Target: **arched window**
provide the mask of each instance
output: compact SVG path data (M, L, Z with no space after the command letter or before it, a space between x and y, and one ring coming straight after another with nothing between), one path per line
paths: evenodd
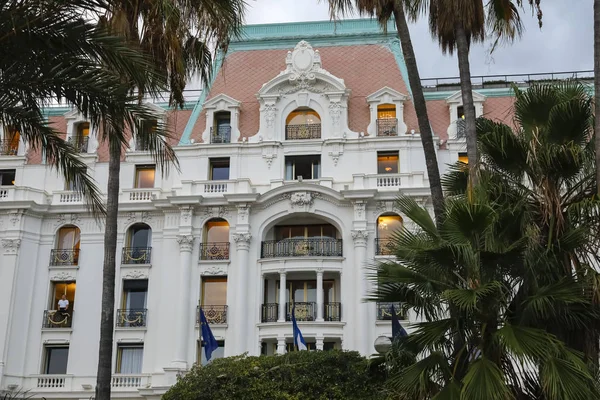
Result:
M381 104L377 106L377 136L397 136L398 132L398 122L396 114L396 106L393 104Z
M200 250L200 256L201 260L225 260L229 259L229 225L226 220L219 218L214 218L205 223L203 234L203 239Z
M231 143L231 112L227 111L221 111L214 113L214 122L211 128L211 143Z
M78 265L78 260L80 245L80 231L78 227L74 226L64 226L57 231L56 244L51 256L51 265L58 266L63 266Z
M286 119L286 140L317 139L321 138L321 119L319 115L315 110L305 107L301 107L291 112Z
M151 229L147 224L137 223L130 227L127 233L126 241L126 245L123 250L123 264L149 264L151 259Z
M395 214L383 214L377 218L377 232L376 255L388 255L393 254L392 242L391 241L394 233L402 227L403 221L399 215Z

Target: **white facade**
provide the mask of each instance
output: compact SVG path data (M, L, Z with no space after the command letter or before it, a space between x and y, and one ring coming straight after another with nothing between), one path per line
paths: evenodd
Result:
M407 134L401 113L409 95L384 87L364 101L376 120L378 102L395 104L401 133L395 136L377 136L373 120L366 134L349 130L347 104L349 90L341 77L330 75L321 65L320 56L304 41L287 57L285 70L263 86L256 95L260 104L260 131L248 140L238 140L239 101L223 94L208 102L204 142L176 147L181 169L163 176L157 170L152 188L136 188L136 166L153 165L151 157L143 151L131 150L122 164L115 310L126 309L141 298L127 291L144 293L144 312L118 313L115 320L113 398L157 398L175 382L177 374L197 363L199 332L196 307L203 301L203 283L214 277L226 278L226 304L212 304L205 298L205 307L218 306L209 318L214 336L224 343L224 355L283 353L292 341L292 327L286 302L298 301L299 326L305 339L316 349L333 347L374 354L374 340L381 335L391 336L391 321L378 319L378 305L362 301L371 287L366 268L377 259L378 216L396 214L394 200L400 193L415 197L419 203L430 208L428 178L419 134ZM66 191L63 179L45 165L27 165L21 154L0 156L0 170L15 170L14 184L0 187L0 389L24 388L37 397L81 399L93 396L98 353L104 229L88 212L78 193ZM297 108L310 107L321 116L320 139L286 140L286 117ZM319 158L317 175L313 180L286 175L286 158L307 154ZM231 111L231 143L210 144L213 113ZM92 140L84 157L90 174L105 188L109 165L96 161L97 142ZM46 312L56 310L55 300L61 283L76 284L63 288L70 297L74 289L73 308L67 311L68 327L62 326L60 313L50 317ZM69 346L65 374L48 374L49 350ZM211 221L225 221L228 225L228 245L211 246L206 226ZM120 250L132 247L130 227L144 223L152 230L146 250ZM441 172L464 151L464 141L450 139L447 149L437 151ZM78 227L81 236L75 257L60 242L59 228ZM378 174L378 153L396 151L399 172ZM292 235L292 227L322 226L321 233L334 227L334 238L326 235ZM211 180L214 159L229 161L228 179ZM140 363L137 373L119 373L118 368L125 368L125 363ZM70 135L79 116L71 112L67 117ZM306 301L277 288L302 287L297 291ZM280 237L290 227L290 240ZM402 322L410 332L410 320Z

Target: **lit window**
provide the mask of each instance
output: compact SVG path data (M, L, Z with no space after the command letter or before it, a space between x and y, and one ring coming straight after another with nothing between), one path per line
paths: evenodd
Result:
M309 108L298 108L289 114L286 120L286 125L320 124L321 122L319 114L315 111Z
M382 104L384 105L379 105L377 108L377 118L380 119L392 119L396 118L396 108L394 105L388 104Z
M204 239L204 243L218 243L229 242L229 226L228 222L222 219L213 219L215 220L208 221L205 226Z
M203 278L202 283L202 292L201 305L213 306L226 305L227 303L227 277L220 277L218 278Z
M210 159L210 180L228 180L230 173L230 162L229 158L220 158L218 159Z
M86 122L82 123L77 124L77 135L82 138L84 137L88 137L89 136L90 124Z
M378 174L397 174L399 171L399 157L398 152L378 152L377 156L377 160Z
M465 118L464 113L464 107L462 106L458 106L457 109L457 119L463 119Z
M67 373L67 367L69 350L69 346L45 346L45 360L43 370L43 374L56 375L63 375Z
M58 232L58 238L57 249L64 250L72 250L79 249L80 245L80 231L78 227L72 226L67 226L61 228Z
M122 374L141 374L142 370L143 352L143 345L119 345L117 352L117 363L115 372Z
M378 239L383 240L390 239L394 233L396 231L402 227L402 218L397 215L381 215L377 220L377 235Z
M0 186L12 186L15 184L15 180L16 170L12 169L14 170L0 170Z
M320 155L311 155L309 156L290 156L285 158L285 180L311 179L320 179Z
M155 166L136 166L135 188L154 188L155 172Z
M458 153L458 161L464 163L464 164L468 164L468 158L467 153Z

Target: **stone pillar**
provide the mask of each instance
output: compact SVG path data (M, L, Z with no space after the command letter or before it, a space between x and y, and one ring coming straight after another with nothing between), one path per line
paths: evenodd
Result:
M354 242L355 258L355 296L356 318L355 322L357 327L356 334L356 340L355 345L357 350L364 356L369 356L372 343L369 343L371 330L375 328L369 324L368 311L367 305L363 300L367 294L368 285L365 267L366 261L366 253L368 234L367 230L352 230L352 237Z
M4 306L0 308L0 385L2 384L4 369L6 362L7 339L9 334L10 318L10 312L13 308L13 298L12 294L14 277L16 272L18 255L21 239L2 239L2 254L0 254L0 296L1 302Z
M277 354L285 354L286 352L286 346L285 337L283 336L278 336L277 341Z
M316 294L317 312L317 317L316 321L324 321L324 302L323 279L323 269L319 268L317 271L317 286L316 290L317 290Z
M189 325L193 315L189 308L190 289L191 279L191 258L194 240L193 236L189 235L178 235L177 240L180 250L179 287L178 298L175 309L176 317L176 325L172 327L175 332L174 338L176 345L175 352L175 356L171 363L171 367L183 369L187 369L188 350L187 348L189 340Z
M279 292L278 315L278 322L285 322L286 318L286 300L287 302L286 295L286 272L282 270L279 272L280 278Z
M236 265L234 270L236 286L235 289L235 311L234 313L235 321L233 325L237 324L235 339L235 354L241 354L249 350L247 340L251 333L248 327L248 313L246 310L249 299L248 296L248 264L251 235L249 232L241 232L233 234L233 238L236 244Z
M317 336L316 339L316 349L322 351L324 347L324 337L322 336Z

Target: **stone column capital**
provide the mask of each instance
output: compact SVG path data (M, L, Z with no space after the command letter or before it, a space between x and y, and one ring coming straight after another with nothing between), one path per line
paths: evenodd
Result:
M236 243L238 249L245 250L249 249L250 243L252 236L250 232L241 232L239 233L234 233L233 235L233 239Z
M194 237L191 235L178 235L176 239L178 243L180 248L180 252L192 252L194 241Z
M21 241L21 239L13 238L15 239L2 239L2 246L4 249L4 254L11 255L15 255L17 254L20 247Z
M353 230L351 233L355 246L364 247L366 247L367 241L369 234L370 233L366 230Z

